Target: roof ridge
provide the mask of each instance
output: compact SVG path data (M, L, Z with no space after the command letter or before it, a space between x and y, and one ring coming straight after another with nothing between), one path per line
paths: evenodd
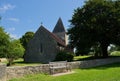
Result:
M53 39L54 39L60 44L64 46L66 46L65 43L66 42L64 42L58 37L56 37L58 36L48 30L43 26L41 24L40 28L41 27L50 34Z

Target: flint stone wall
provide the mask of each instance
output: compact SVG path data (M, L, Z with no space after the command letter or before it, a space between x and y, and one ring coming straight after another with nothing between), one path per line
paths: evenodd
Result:
M32 38L28 44L26 52L24 56L24 61L27 62L31 62L29 63L33 62L48 63L49 63L49 62L54 60L58 51L58 48L55 48L58 46L57 43L53 38L51 33L46 29L42 26L37 30L37 31L34 36L33 39Z
M87 68L99 66L103 65L110 64L118 62L120 62L120 57L117 57L115 58L100 59L97 59L93 60L81 61L69 62L69 66L70 65L72 69L83 68Z
M6 69L7 73L7 80L14 78L16 78L17 76L17 78L21 77L25 75L31 74L35 74L42 73L49 74L49 64L40 64L42 65L30 66L24 66L20 67L22 66L11 67L7 67L7 71Z
M1 64L0 62L0 81L6 81L6 65L5 64Z
M6 71L7 73L6 72L7 76L7 80L18 77L22 77L22 76L30 74L34 74L41 73L50 74L49 64L40 64L42 65L32 66L24 66L20 67L22 66L16 67L7 67ZM72 69L84 68L88 68L93 67L104 65L113 63L120 62L120 57L116 58L114 58L102 59L90 60L86 61L82 61L68 62L68 63Z

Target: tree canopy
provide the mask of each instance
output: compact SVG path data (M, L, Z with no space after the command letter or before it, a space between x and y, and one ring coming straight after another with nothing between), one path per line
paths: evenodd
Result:
M74 47L76 47L78 51L86 49L90 50L91 47L95 47L95 46L99 47L99 52L101 56L105 57L109 56L108 55L107 49L110 44L115 44L120 45L120 1L118 0L88 0L83 7L79 8L78 8L75 10L71 20L70 19L71 25L72 26L68 29L68 33L70 37L70 44Z
M20 41L24 48L26 49L27 47L28 42L33 38L34 32L31 32L29 31L25 33L20 39Z
M25 50L24 49L19 40L17 40L13 39L12 41L11 39L9 46L7 47L8 51L8 53L6 53L6 58L7 58L9 63L7 64L10 65L14 62L12 61L19 58L22 58Z
M5 32L3 27L0 27L0 59L1 57L4 58L2 57L7 58L8 62L9 62L8 65L11 65L13 61L14 60L18 58L19 58L23 57L24 51L24 49L20 42L20 40L11 39L9 35L10 34L8 34Z
M10 38L8 34L6 33L2 27L0 27L0 57L5 57L5 53L7 53L7 49L6 49L8 46L10 42L9 40Z

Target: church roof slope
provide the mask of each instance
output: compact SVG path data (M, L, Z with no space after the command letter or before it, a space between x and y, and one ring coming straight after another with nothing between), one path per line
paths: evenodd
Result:
M41 25L39 29L41 29L45 31L49 34L50 34L53 39L58 43L63 46L67 46L65 44L65 42L64 42L58 37L54 34L47 30L46 28ZM39 30L38 29L38 31L39 31Z
M65 32L65 29L61 18L59 18L56 25L55 26L54 31L53 29L53 33L64 32Z

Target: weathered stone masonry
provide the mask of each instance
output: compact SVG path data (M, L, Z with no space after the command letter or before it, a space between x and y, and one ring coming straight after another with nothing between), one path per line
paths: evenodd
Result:
M6 81L6 65L4 64L0 64L0 81Z
M55 60L56 54L61 50L66 48L67 40L66 32L63 24L61 18L59 18L59 19L53 31L53 32L48 31L45 27L41 25L34 35L32 39L29 41L26 52L24 56L24 61L27 62L31 62L29 63L33 62L44 63L48 63Z
M20 67L22 66L10 67L4 68L7 66L3 65L1 66L0 64L0 81L5 81L5 76L7 80L18 77L21 77L25 75L32 74L36 74L41 73L50 74L49 65L50 64L39 64L41 65L31 66L24 66ZM120 62L120 57L116 57L118 58L114 58L102 59L91 60L85 61L81 61L69 62L70 67L73 69L84 68L88 68L102 65L109 64L113 63ZM6 77L5 75L6 73Z

